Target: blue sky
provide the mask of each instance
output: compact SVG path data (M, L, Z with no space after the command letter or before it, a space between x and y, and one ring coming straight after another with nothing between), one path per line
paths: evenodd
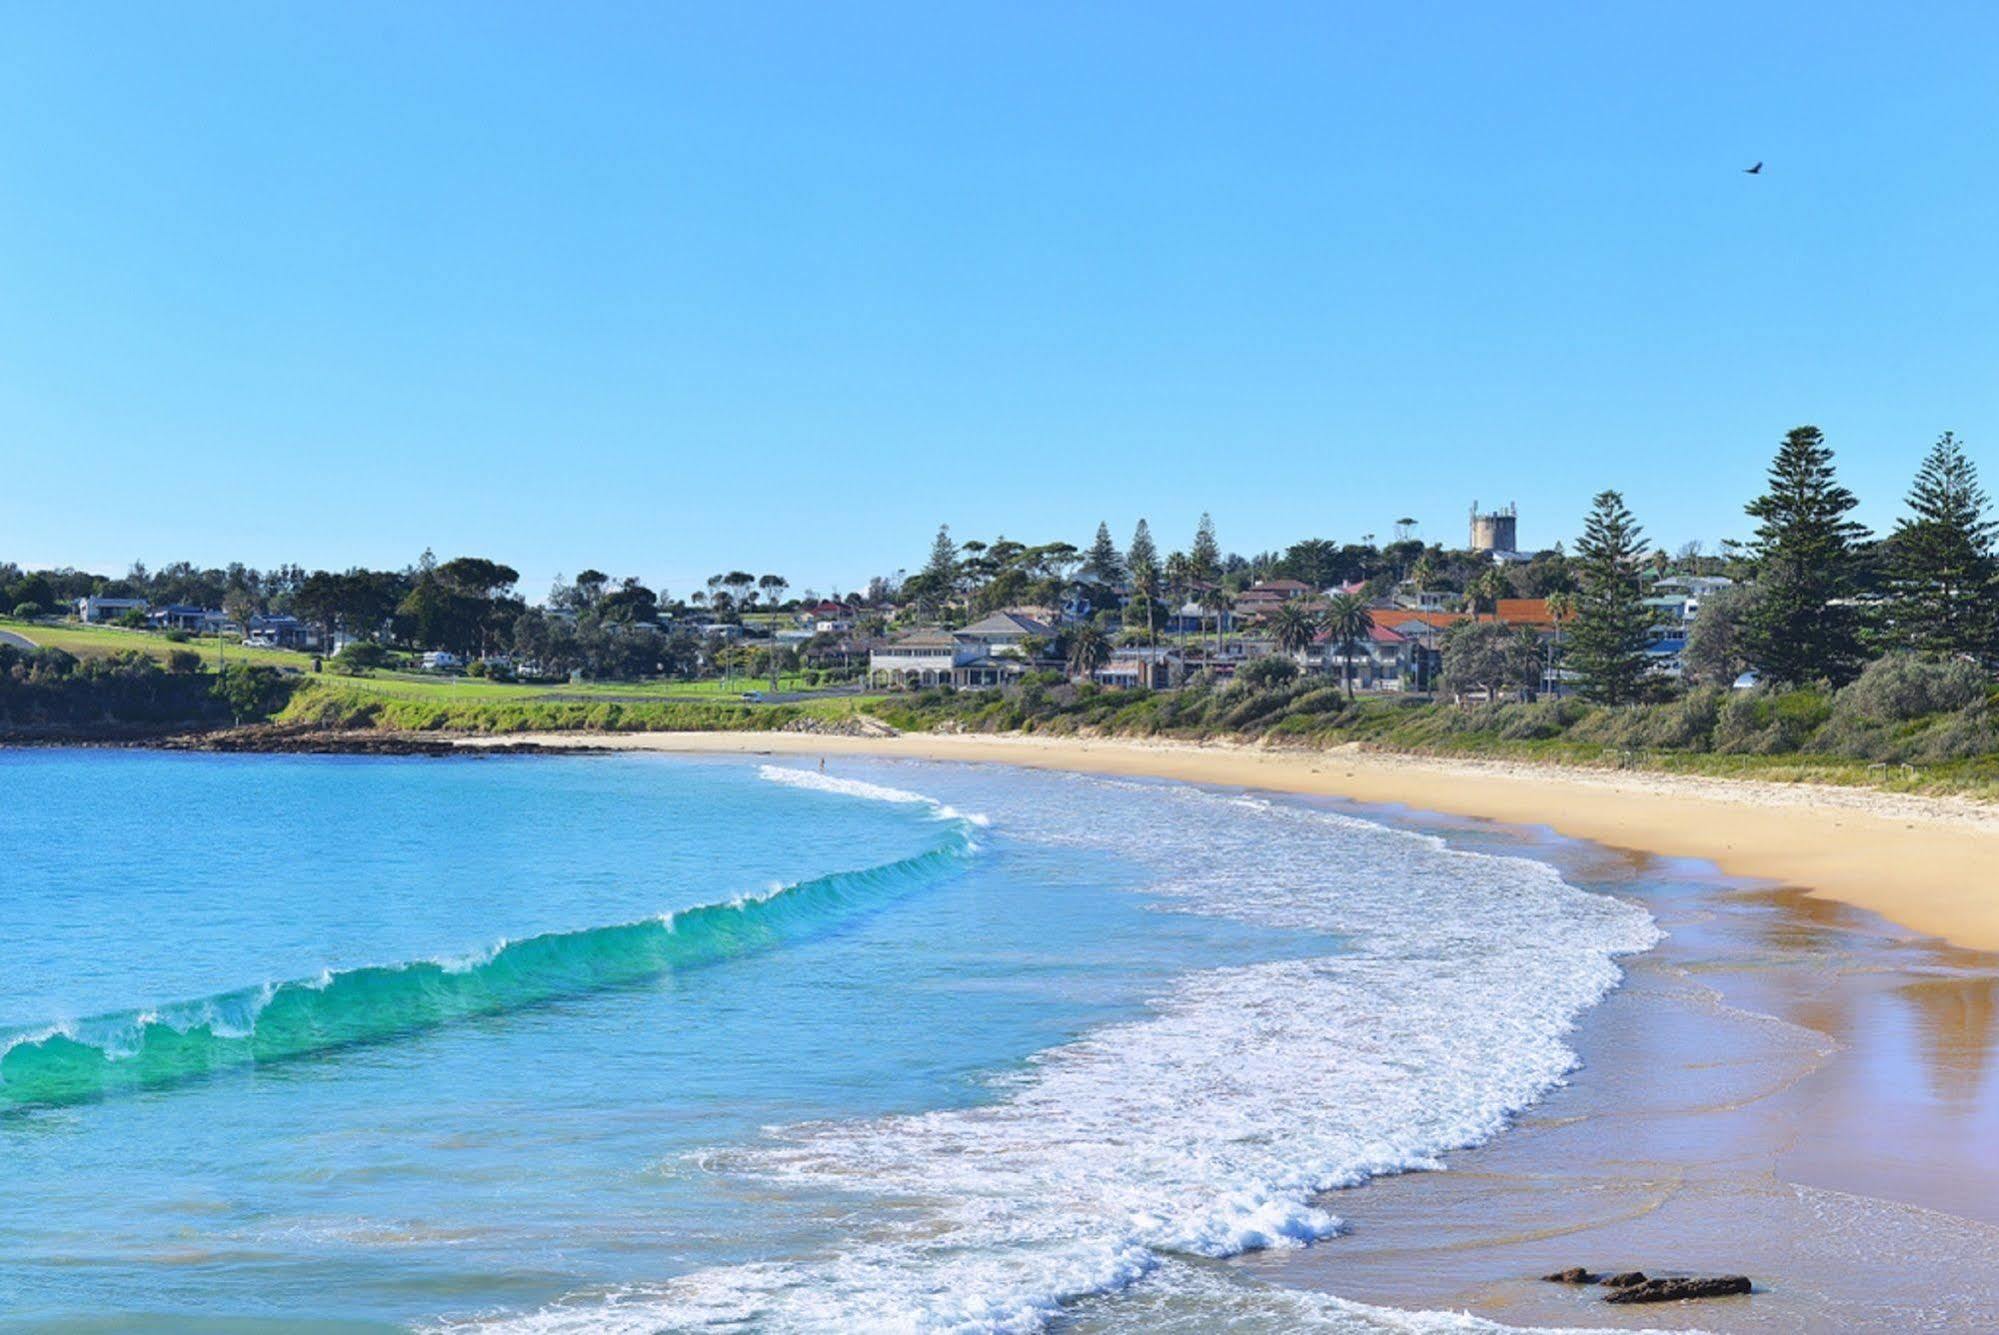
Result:
M0 39L0 558L118 569L133 559L403 565L425 547L510 560L530 589L589 564L682 591L719 568L773 569L821 590L919 562L940 520L961 537L1085 540L1104 517L1122 541L1142 513L1168 545L1182 545L1205 508L1232 550L1389 532L1398 515L1458 542L1470 501L1519 501L1523 544L1569 538L1592 491L1616 485L1662 542L1731 536L1782 431L1807 420L1825 427L1870 522L1888 524L1924 447L1948 427L1999 477L1999 8L1847 5L523 5L10 5Z

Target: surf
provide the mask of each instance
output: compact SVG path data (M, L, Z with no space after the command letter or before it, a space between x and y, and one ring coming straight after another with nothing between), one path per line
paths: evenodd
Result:
M471 957L374 965L234 990L152 1008L115 1012L0 1035L0 1111L78 1103L130 1092L168 1087L235 1069L281 1063L415 1035L467 1020L513 1013L596 992L645 984L661 977L767 951L822 934L949 875L976 851L969 820L953 820L947 837L922 854L876 866L808 879L761 894L695 906L643 920L507 940Z

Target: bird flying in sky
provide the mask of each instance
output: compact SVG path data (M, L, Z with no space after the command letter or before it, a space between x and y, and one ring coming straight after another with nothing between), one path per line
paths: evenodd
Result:
M1763 162L1759 160L1756 164L1749 168L1743 169L1745 174L1760 174L1763 168Z

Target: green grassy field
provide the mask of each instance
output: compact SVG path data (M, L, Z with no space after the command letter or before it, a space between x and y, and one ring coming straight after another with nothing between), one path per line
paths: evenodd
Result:
M526 685L475 678L411 672L382 671L366 677L338 679L358 689L404 698L458 702L530 700L540 698L574 698L690 700L716 702L737 700L744 691L769 691L770 681L739 676L728 680L566 683L558 685ZM0 616L0 627L44 647L58 648L82 658L136 651L162 661L175 649L199 652L204 665L212 671L218 658L214 638L175 642L158 633L114 627L61 622L25 622ZM251 648L233 642L223 647L227 662L311 671L313 656L302 652ZM812 689L803 675L789 674L780 677L781 693Z
M198 652L206 665L212 668L217 660L217 646L214 637L175 642L158 633L108 626L63 622L25 622L0 616L0 629L24 637L41 647L58 648L79 657L100 656L136 651L161 660L177 649ZM312 656L295 651L247 648L236 642L224 646L227 663L310 670Z
M646 694L635 686L589 693L568 687L527 687L475 681L408 681L396 679L319 676L302 683L276 722L336 728L493 733L541 731L659 731L774 730L803 717L834 720L855 714L878 697L840 696L786 704L748 704L721 692L671 694L663 690Z

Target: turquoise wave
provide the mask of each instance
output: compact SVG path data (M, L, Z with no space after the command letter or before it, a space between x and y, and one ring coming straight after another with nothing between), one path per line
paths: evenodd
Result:
M113 1013L43 1030L0 1033L0 1109L65 1104L172 1085L237 1067L278 1062L419 1033L461 1020L516 1011L555 1000L640 983L671 973L762 951L832 929L867 910L935 882L975 849L968 832L961 828L948 842L923 854L862 871L837 873L801 882L763 896L705 905L638 922L530 937L504 943L484 956L462 962L420 961L332 972L321 977L239 990L146 1011Z

